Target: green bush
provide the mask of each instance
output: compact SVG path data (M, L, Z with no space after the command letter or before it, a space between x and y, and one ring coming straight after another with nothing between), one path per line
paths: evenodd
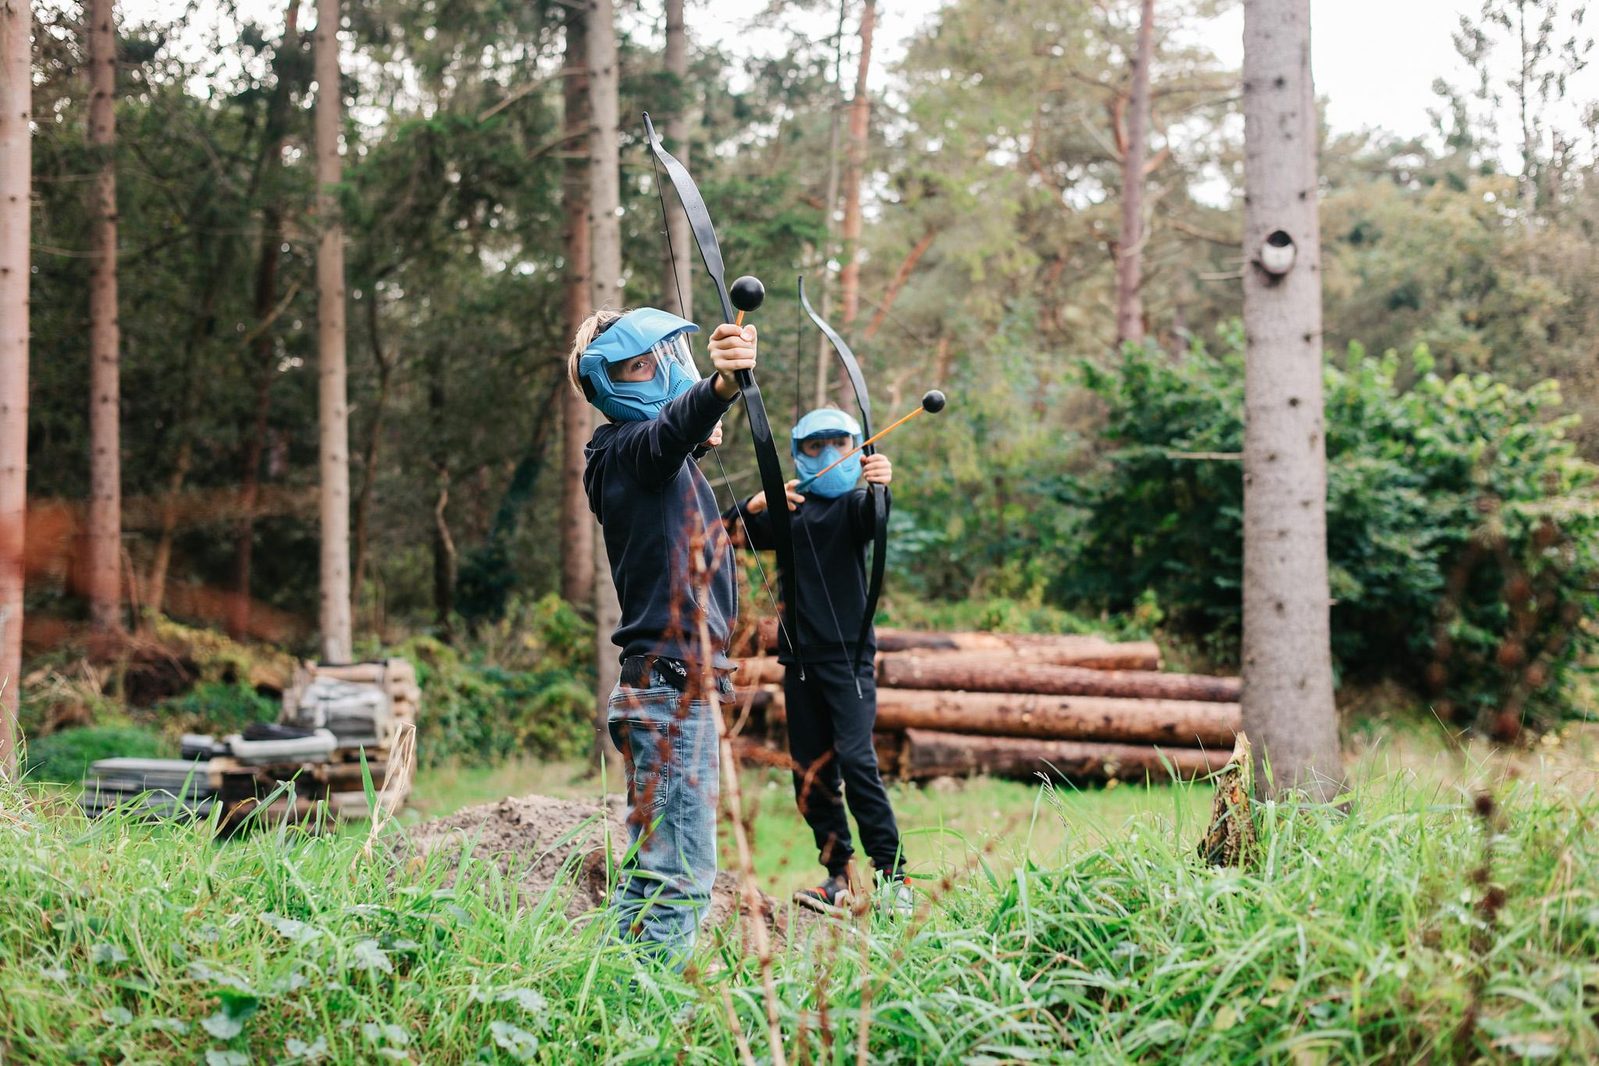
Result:
M481 646L464 653L432 637L414 637L396 651L416 664L423 695L418 727L418 757L425 766L456 759L466 763L492 763L520 753L555 760L585 753L592 744L591 720L595 704L592 627L558 596L550 595L529 606L512 601L504 619L484 633Z
M176 725L182 731L202 731L222 735L241 731L250 723L276 721L280 711L279 701L263 696L245 684L214 681L202 681L187 692L162 702L154 711L169 729Z
M1554 382L1519 391L1483 375L1439 378L1424 347L1413 355L1413 383L1402 388L1397 355L1374 358L1352 345L1343 366L1326 370L1325 401L1328 466L1328 534L1334 654L1341 673L1392 677L1423 685L1444 717L1509 736L1519 724L1544 725L1576 713L1570 681L1593 646L1599 517L1592 491L1596 469L1577 458L1565 435L1572 420L1549 417L1560 396ZM1242 517L1241 463L1213 456L1242 451L1243 364L1241 331L1225 330L1219 355L1197 345L1179 360L1152 349L1129 349L1114 368L1084 368L1084 382L1106 404L1109 451L1092 474L1061 480L1058 498L1082 509L1081 538L1074 562L1052 592L1065 600L1125 611L1152 590L1173 626L1206 641L1218 652L1235 654L1241 626Z
M28 744L24 753L24 776L37 780L70 783L81 781L89 766L99 759L117 757L152 758L172 757L177 754L170 742L155 729L127 724L112 724L70 729L46 736Z

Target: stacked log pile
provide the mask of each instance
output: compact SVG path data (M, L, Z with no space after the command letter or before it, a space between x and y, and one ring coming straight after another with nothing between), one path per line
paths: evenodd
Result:
M979 773L1033 779L1038 773L1075 780L1158 780L1202 775L1224 766L1241 723L1238 678L1160 672L1159 649L1151 642L1114 642L1095 637L973 633L925 633L886 629L878 630L876 747L886 775L908 780ZM773 764L784 743L783 669L774 658L776 635L774 623L757 631L762 653L741 659L735 676L743 697L730 713L730 722L743 723L743 754L752 761Z

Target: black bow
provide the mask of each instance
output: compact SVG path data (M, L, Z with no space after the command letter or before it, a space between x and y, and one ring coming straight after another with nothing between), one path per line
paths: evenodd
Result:
M785 480L759 386L752 371L740 370L736 375L746 410L762 487L772 519L771 523L783 602L779 624L785 628L790 649L803 670L799 630L796 624L797 607L793 543ZM687 169L665 149L648 114L642 115L646 139L656 161L666 173L682 207L706 269L720 299L723 323L735 323L736 317L724 276L725 269L716 233L702 196Z

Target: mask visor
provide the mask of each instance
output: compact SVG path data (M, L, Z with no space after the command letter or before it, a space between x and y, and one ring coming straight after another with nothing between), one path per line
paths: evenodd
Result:
M664 381L669 381L671 377L670 371L673 366L677 366L692 383L701 380L701 374L693 358L686 331L679 331L651 345L650 351L656 356L658 372Z

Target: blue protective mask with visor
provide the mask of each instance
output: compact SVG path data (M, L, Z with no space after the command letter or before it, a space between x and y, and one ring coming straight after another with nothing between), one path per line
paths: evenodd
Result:
M699 326L674 314L646 306L629 312L612 323L586 347L578 363L578 377L586 399L608 417L618 421L643 421L655 418L668 401L688 390L701 377L689 347L688 334L699 331ZM654 358L654 374L644 381L616 381L611 378L611 368L645 355Z
M836 445L829 445L814 457L805 454L800 445L809 440L848 437L852 447L857 446L861 438L860 424L845 412L830 407L810 411L794 426L791 436L791 450L802 484L837 461L843 453ZM861 454L857 452L802 490L826 498L837 498L851 491L861 477Z

